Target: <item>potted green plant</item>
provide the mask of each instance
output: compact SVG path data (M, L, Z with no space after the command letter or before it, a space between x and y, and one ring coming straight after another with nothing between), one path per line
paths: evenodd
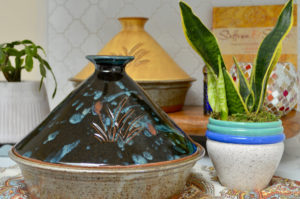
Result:
M220 182L225 186L236 189L241 190L262 189L267 186L273 175L279 163L283 153L284 147L283 142L284 138L282 122L274 115L263 110L263 104L266 94L267 83L270 75L280 56L282 41L291 28L293 21L293 0L289 0L282 10L275 27L264 39L259 47L253 70L252 71L250 81L246 79L236 59L234 59L237 69L239 77L239 83L236 85L226 68L216 38L202 22L193 13L191 8L185 2L180 2L181 13L184 32L188 41L198 54L200 54L208 68L208 99L213 111L208 124L206 134L207 138L207 150L215 168Z
M43 48L29 40L24 40L22 41L12 41L14 42L0 44L0 72L2 72L6 80L0 82L0 89L1 93L0 102L0 143L14 143L21 139L25 135L47 115L50 110L46 92L43 81L46 76L47 70L52 74L55 83L55 87L51 97L54 97L56 93L57 85L56 79L48 62L43 58L41 53L45 53ZM39 64L41 78L40 82L36 81L22 81L22 71L26 70L26 71L31 72L35 64Z

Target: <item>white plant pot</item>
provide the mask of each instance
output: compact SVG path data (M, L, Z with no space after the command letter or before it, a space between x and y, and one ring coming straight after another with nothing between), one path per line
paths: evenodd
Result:
M0 93L1 91L0 100L0 143L15 143L22 139L26 135L35 127L47 116L50 111L47 95L44 85L39 92L39 82L32 81L28 82L0 82Z
M252 145L244 144L238 144L226 143L215 141L208 139L207 142L207 150L209 155L218 174L218 177L221 184L229 188L240 190L260 190L267 187L280 162L284 149L284 143L282 142L271 144Z

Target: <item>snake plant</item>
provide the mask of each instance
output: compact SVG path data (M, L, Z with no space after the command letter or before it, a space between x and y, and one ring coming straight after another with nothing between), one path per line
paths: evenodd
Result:
M181 15L183 28L187 40L193 48L203 59L208 68L208 99L214 113L220 113L220 120L227 120L228 115L237 114L257 114L261 111L266 94L267 85L270 75L280 56L282 45L282 41L288 33L292 26L293 20L293 0L289 0L285 5L281 12L276 25L270 33L263 40L259 48L249 82L244 75L236 59L234 57L234 61L237 68L239 79L238 85L235 84L231 76L227 70L218 45L217 40L213 34L201 21L193 12L191 8L184 2L180 2Z

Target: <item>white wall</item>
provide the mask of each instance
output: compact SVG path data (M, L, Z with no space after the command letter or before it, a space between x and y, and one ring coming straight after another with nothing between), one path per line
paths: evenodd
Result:
M0 0L0 43L9 42L17 40L29 39L38 44L46 48L47 40L47 8L47 4L46 0L24 0L26 1L18 0ZM28 74L29 73L24 72L23 80L40 80L39 71L38 67L35 67L32 73ZM1 73L0 78L2 81L4 78Z

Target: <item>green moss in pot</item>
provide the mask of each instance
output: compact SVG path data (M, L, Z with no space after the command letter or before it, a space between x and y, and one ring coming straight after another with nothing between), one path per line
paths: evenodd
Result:
M262 189L266 187L270 181L277 168L283 153L284 147L283 141L285 138L281 121L274 115L263 110L263 103L265 99L267 85L270 75L280 56L283 40L288 33L292 26L293 20L293 0L289 0L286 4L281 12L276 25L273 29L264 39L260 45L251 75L250 82L246 79L239 65L237 60L233 57L239 76L239 83L236 85L226 68L216 38L202 22L198 17L194 15L191 8L185 2L180 2L182 21L184 32L188 41L196 52L200 54L208 68L208 99L213 111L207 127L207 147L208 153L216 169L219 180L224 186L235 189L244 190Z

